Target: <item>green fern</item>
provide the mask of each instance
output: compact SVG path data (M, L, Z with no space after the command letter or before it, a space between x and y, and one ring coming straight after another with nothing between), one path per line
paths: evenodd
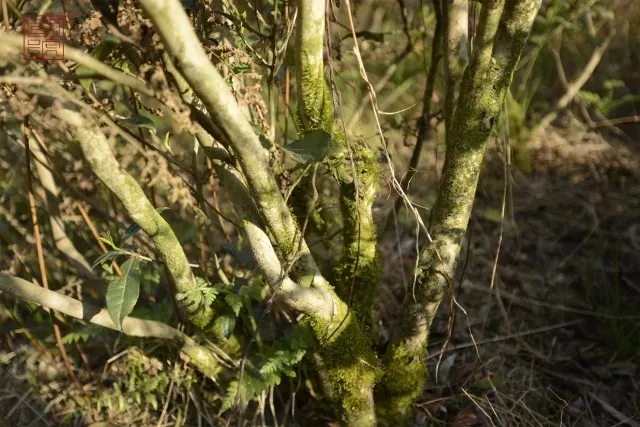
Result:
M224 296L225 301L233 311L234 312L236 316L238 316L243 305L243 297L237 294L230 292Z
M176 295L176 300L181 302L186 306L187 310L194 311L198 309L198 308L211 306L216 299L219 292L219 286L211 286L205 279L198 277L196 280L197 287L186 292L181 292Z
M88 324L81 329L77 331L73 331L68 333L61 339L64 344L73 344L77 343L86 342L95 337L99 335L104 329L100 326L92 324Z

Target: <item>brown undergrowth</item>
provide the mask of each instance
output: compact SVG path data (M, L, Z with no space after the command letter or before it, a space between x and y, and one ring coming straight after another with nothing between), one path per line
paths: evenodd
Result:
M427 388L419 404L423 426L443 422L458 426L553 426L637 425L640 412L638 375L640 371L640 314L640 270L637 261L640 250L640 175L633 147L608 143L600 134L564 130L549 130L530 144L531 173L526 175L511 167L503 219L501 210L504 191L504 153L494 145L487 156L455 286L455 300L443 305L435 321L429 349L430 376ZM415 241L412 227L401 224L409 219L404 213L400 215L400 233L391 232L383 245L387 257L401 257L405 267L404 276L394 267L386 269L387 292L400 296L405 281L410 291L412 284L411 268L415 260ZM427 206L432 202L429 187L414 190L414 201ZM450 307L454 307L454 327L443 356L439 357L447 339L451 317ZM388 329L395 327L385 313L394 309L391 304L379 313ZM432 176L436 162L432 154L427 169ZM496 267L496 250L502 233L501 249Z

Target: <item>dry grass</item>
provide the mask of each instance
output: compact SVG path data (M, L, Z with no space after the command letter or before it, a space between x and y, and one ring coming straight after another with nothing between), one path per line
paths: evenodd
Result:
M640 313L640 268L636 262L640 253L640 180L638 157L622 146L612 147L598 134L551 130L531 145L532 174L524 176L513 167L507 193L505 218L501 217L504 183L504 162L501 150L491 149L485 165L467 241L456 286L456 301L466 312L456 308L453 335L438 367L438 359L447 334L451 304L444 303L434 325L430 348L430 385L420 404L426 425L452 423L456 426L488 425L505 426L581 426L636 425L640 422L640 390L637 378L640 371ZM411 226L401 226L400 240L409 288L411 284L410 268L414 261L414 234ZM392 262L385 275L393 294L400 295L404 278ZM414 189L412 197L428 205L431 200L429 186ZM388 258L398 255L396 235L383 243ZM435 175L435 155L423 169L423 178ZM496 268L495 255L502 227L502 245ZM384 306L381 314L390 329L394 320L386 318ZM494 288L489 290L495 266Z

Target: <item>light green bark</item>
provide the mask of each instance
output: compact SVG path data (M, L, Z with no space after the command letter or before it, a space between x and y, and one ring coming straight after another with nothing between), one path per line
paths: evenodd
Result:
M175 7L177 2L144 0L143 4L161 32L177 69L204 103L221 135L238 158L249 192L247 196L244 180L224 165L214 162L214 166L226 190L231 194L254 254L263 272L272 286L279 284L282 267L271 251L261 225L265 223L286 258L298 248L299 230L275 184L264 151L252 129L237 112L235 100L200 48L182 11ZM366 427L376 425L372 392L378 363L362 325L321 275L303 242L301 259L291 273L297 284L285 278L281 286L285 302L307 314L318 345L317 351L324 363L327 385L340 405L349 425ZM303 298L304 289L299 289L298 284L306 286L313 284L317 289ZM256 218L252 204L260 215L260 219Z
M376 153L361 141L351 143L351 152L346 159L340 159L332 165L332 169L340 185L340 202L343 220L343 252L341 260L334 270L334 282L342 299L348 301L368 333L373 331L373 311L377 287L381 279L381 262L377 248L377 238L376 227L373 217L372 208L379 190L380 172Z
M453 120L460 87L461 79L469 61L469 47L468 42L469 22L469 7L468 0L444 0L443 10L445 25L445 38L444 49L445 53L446 87L444 114L447 130Z
M129 336L147 338L157 338L182 344L181 350L190 358L190 363L200 370L209 377L215 379L222 370L223 366L209 348L199 345L182 332L170 326L160 322L135 318L129 316L125 317L120 328L114 324L107 310L94 307L86 302L81 302L70 297L47 289L22 279L2 273L0 273L0 290L21 299L33 302L41 306L90 323L121 332Z
M58 117L68 124L75 139L79 143L85 157L95 175L104 183L123 205L130 216L152 240L168 270L175 284L177 292L182 293L192 291L197 288L195 277L180 243L169 225L160 214L156 212L154 207L145 195L141 187L131 175L124 171L113 155L106 137L94 127L93 123L78 113L64 109L57 112ZM211 307L185 307L192 323L201 328L205 328L214 316Z
M333 109L324 75L323 51L325 36L325 0L299 0L296 48L296 74L298 94L298 108L301 122L305 131L321 129L331 132L333 117Z

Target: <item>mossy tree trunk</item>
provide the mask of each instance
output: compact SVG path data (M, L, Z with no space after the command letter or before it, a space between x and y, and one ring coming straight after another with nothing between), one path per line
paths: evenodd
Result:
M297 59L296 66L296 76L299 96L298 111L304 132L320 129L332 134L332 138L345 146L348 154L328 161L332 173L340 185L340 203L343 216L343 254L333 274L334 285L345 309L344 313L336 316L342 320L344 332L340 336L323 338L322 329L316 330L321 342L328 340L319 351L327 391L341 404L346 419L350 425L363 426L376 425L373 399L373 388L378 362L371 346L372 312L375 296L375 289L380 280L380 262L377 250L377 237L371 209L379 187L379 168L375 151L359 140L350 142L342 130L343 123L333 124L333 106L325 77L323 56L325 35L325 0L298 0L299 9L296 44Z
M450 101L455 102L447 127L446 154L438 196L432 212L429 229L433 242L421 253L417 282L413 291L408 293L403 306L401 325L383 361L384 376L377 390L379 413L386 420L405 419L411 412L412 404L422 391L427 373L425 359L430 325L446 290L451 288L463 237L467 229L487 141L512 79L514 71L540 5L540 0L495 0L483 2L476 42L470 61L463 74L458 70L449 73L449 81L455 81L456 74L462 76L458 98ZM451 36L456 33L451 27L453 19L448 21L447 35ZM449 58L445 63L459 65L465 62ZM457 91L452 91L450 96L455 98ZM448 47L449 55L456 52Z

